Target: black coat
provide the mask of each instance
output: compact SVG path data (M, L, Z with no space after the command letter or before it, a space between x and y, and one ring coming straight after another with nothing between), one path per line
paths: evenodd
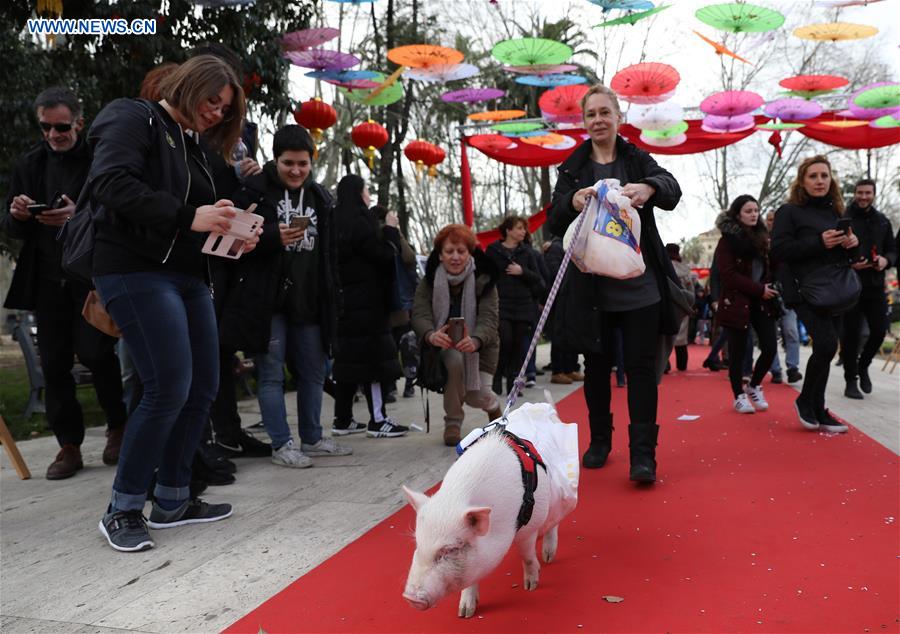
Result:
M768 258L757 251L747 234L734 219L722 213L715 223L722 233L714 255L715 266L721 278L721 292L716 317L720 325L740 329L747 329L750 323L751 305L755 302L761 302L769 276ZM760 281L753 280L753 260L760 260L762 264L762 277ZM767 301L764 306L770 315L774 316ZM759 224L755 230L765 232L765 227Z
M873 252L887 259L889 264L884 270L878 271L873 268L857 270L862 286L862 296L877 298L882 297L884 293L885 277L885 270L897 263L897 250L890 221L887 217L872 206L864 210L853 203L847 208L847 213L850 217L854 234L858 237L860 243L858 248L860 256L871 259Z
M672 310L669 286L666 276L679 285L678 280L659 234L654 217L654 207L670 210L676 206L681 197L681 190L675 178L658 164L648 153L617 137L616 144L617 160L623 161L628 183L645 183L655 188L655 193L638 212L641 220L641 245L645 261L656 277L662 303L661 334L675 334L680 324ZM601 304L596 276L580 272L574 264L570 264L558 297L559 306L556 331L564 335L562 343L568 348L581 352L600 352L604 349L600 337L604 310L608 309ZM560 167L546 226L555 235L562 235L579 214L571 204L576 190L594 185L593 171L590 162L592 143L589 139L581 144Z
M222 288L213 283L213 289L217 297L224 295L219 323L220 341L223 348L230 350L241 350L247 353L265 353L268 349L272 315L289 302L291 294L302 293L303 289L286 283L282 261L285 252L281 242L276 204L283 199L285 189L278 177L272 163L266 165L262 173L246 178L242 187L234 196L236 206L246 209L252 203L258 204L254 213L264 217L263 232L256 248L233 263L227 262L233 267L230 286ZM336 263L334 239L332 197L325 188L308 178L304 185L304 207L314 207L317 219L319 274L318 320L325 349L330 351L336 329L335 288L335 273ZM216 281L225 277L216 275Z
M524 242L520 243L511 253L501 245L502 241L498 239L487 247L486 254L500 274L497 284L500 306L500 320L532 323L536 323L538 318L538 302L542 300L545 286L537 255L533 248ZM513 263L519 264L522 268L522 274L517 276L506 274L506 267Z
M60 228L42 225L33 219L21 221L13 217L8 211L14 197L23 194L38 202L52 204L50 199L56 192L49 191L45 179L48 161L53 161L58 168L66 172L59 180L66 183L66 190L59 192L76 201L87 178L91 163L91 154L88 146L82 139L69 152L56 153L43 141L31 148L18 159L10 180L7 198L0 214L0 229L10 237L24 241L16 265L10 288L4 303L7 309L34 310L36 303L37 280L41 277L57 277L62 274L59 266L56 271L40 271L38 240L54 240Z
M396 228L388 226L380 228L374 215L360 203L356 205L336 206L334 218L337 234L340 292L336 342L334 350L333 376L336 381L359 383L394 380L402 375L397 351L389 326L392 283L395 275L395 255L400 251L399 232Z

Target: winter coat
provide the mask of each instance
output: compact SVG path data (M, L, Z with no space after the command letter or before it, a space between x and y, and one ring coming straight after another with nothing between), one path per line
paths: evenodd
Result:
M675 335L679 325L674 312L667 277L677 284L677 277L659 234L654 217L654 207L670 210L676 206L681 197L681 191L676 179L647 153L617 136L616 143L616 161L623 161L628 183L645 183L655 188L655 193L638 211L641 221L641 246L647 266L655 275L662 303L660 334ZM556 300L559 306L556 331L563 335L563 345L578 352L593 353L604 351L600 336L604 311L610 308L601 304L596 276L579 271L574 264L570 264L563 283L565 289ZM579 214L571 204L576 190L594 185L593 171L590 160L592 145L591 140L586 140L561 164L548 215L547 227L553 235L562 235Z
M872 206L866 209L859 208L854 202L847 208L847 214L851 219L853 233L859 238L859 255L870 260L873 254L887 258L888 264L884 270L879 271L873 268L857 270L862 286L862 297L869 298L880 298L884 296L885 282L885 270L897 263L897 250L890 221L887 217Z
M721 289L716 317L720 325L738 329L748 329L750 322L751 304L762 301L766 283L770 281L769 272L768 257L761 256L738 221L723 213L716 219L716 225L722 234L715 251L714 260L721 279ZM753 260L762 261L762 277L760 281L753 280ZM765 227L760 223L753 229L757 232L765 232ZM768 314L774 316L770 305L767 301L764 306Z
M477 338L482 342L479 351L479 367L480 371L495 375L499 357L499 314L497 284L500 274L494 263L479 247L474 252L477 303L475 328L469 331L470 337ZM426 266L426 276L418 283L413 307L412 326L418 337L422 339L435 330L432 305L434 280L437 269L440 264L438 251L434 250L429 256ZM462 285L450 286L451 298L462 291Z
M334 219L337 232L339 281L340 287L338 303L340 307L334 355L333 377L336 381L359 383L390 381L401 377L399 357L389 326L391 291L395 273L394 255L400 252L399 229L388 226L380 228L374 215L360 203L356 205L336 206Z
M246 178L242 186L234 196L235 206L245 209L254 203L258 206L254 212L264 218L263 231L257 247L234 262L226 263L231 267L230 284L224 287L212 285L216 298L223 303L219 320L220 344L226 350L240 350L246 353L264 353L268 350L272 317L275 312L287 310L292 297L305 291L291 282L283 264L292 254L284 252L279 229L278 203L284 199L285 188L278 177L274 162L264 165L263 172ZM335 285L336 261L334 239L332 198L330 192L308 177L303 186L303 207L315 209L316 223L309 228L316 231L318 262L318 320L324 349L330 351L336 330ZM215 280L226 279L217 275Z
M537 254L532 247L524 242L518 244L512 253L502 246L502 240L489 244L485 253L492 261L499 274L497 285L500 304L500 319L508 321L536 323L539 315L538 302L542 300L545 286L537 258ZM519 264L522 268L522 274L517 276L506 273L506 267L513 263Z
M51 198L56 192L50 191L45 179L48 161L65 174L59 175L59 181L65 183L66 190L60 192L76 201L87 178L91 162L91 156L88 144L81 140L68 152L57 153L44 141L32 147L18 159L10 179L7 197L0 218L0 229L11 238L24 241L18 257L9 290L3 305L8 309L35 310L38 278L61 278L61 263L52 271L42 271L38 241L55 242L60 227L45 226L33 219L22 221L15 218L8 212L14 197L23 194L38 202L52 204Z
M672 264L681 286L686 289L693 292L694 288L690 267L681 261L672 259ZM675 337L674 342L674 346L684 346L688 344L688 332L690 316L685 315L681 320L679 324L679 329Z
M803 300L797 282L814 270L835 265L848 265L858 257L859 248L845 249L839 245L828 250L822 241L821 234L828 229L835 229L839 215L833 207L830 197L812 198L804 205L784 204L777 210L772 233L771 258L777 261L776 279L781 285L783 300L789 306L801 304Z

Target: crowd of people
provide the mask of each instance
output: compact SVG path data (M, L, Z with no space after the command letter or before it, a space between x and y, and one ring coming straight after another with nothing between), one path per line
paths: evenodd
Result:
M587 138L560 167L547 222L548 239L539 250L532 245L527 218L509 215L499 227L501 238L482 251L470 227L453 223L437 232L421 280L396 212L372 205L366 181L356 173L343 176L334 196L314 179L314 144L305 128L287 124L274 133L270 162L258 165L255 128L246 118L239 59L227 49L211 45L196 50L184 63L163 65L146 76L139 99L119 98L99 111L86 135L79 98L65 88L50 88L37 97L34 110L44 139L17 162L0 228L24 242L5 307L35 312L49 423L61 447L46 478L67 479L82 468L83 421L70 371L74 355L92 371L97 395L109 423L103 462L117 466L112 491L98 528L113 549L136 552L154 546L149 530L225 519L233 508L199 499L206 485L234 482L235 457L267 457L279 467L309 468L317 458L351 455L352 447L335 439L352 434L391 439L407 434L411 421L394 421L387 413L403 377L405 398L414 395L410 366L429 357L441 378L446 446L460 442L466 404L497 420L523 366L530 385L539 371L527 353L543 306L563 260L562 236L596 194L594 182L617 178L640 216L644 274L625 280L586 274L570 263L543 334L551 340L552 383L583 382L591 440L582 460L585 468L603 468L612 448L611 376L627 390L630 479L641 484L656 481L658 387L674 346L677 371L687 369L687 347L697 322L675 309L678 296L695 285L676 245L662 244L653 209L674 209L682 194L677 180L648 154L617 135L622 114L615 92L598 84L581 101ZM738 413L766 410L762 379L781 375L776 353L776 326L795 344L798 317L813 336L813 350L797 405L799 420L807 429L847 430L824 405L830 362L840 341L848 396L872 390L867 370L886 330L883 269L896 263L896 249L888 220L872 207L876 184L861 180L847 216L827 159L814 156L802 163L787 204L779 209L769 230L752 196L739 196L716 223L723 235L716 252L717 287L709 292L729 358L729 375ZM841 315L813 304L801 281L814 270L851 265L862 282L861 298ZM89 214L95 230L90 284L69 275L63 264L60 230L75 213ZM268 444L245 431L237 411L234 364L238 351L255 366L259 407ZM262 218L236 260L203 253L208 234L227 234L248 208ZM121 342L91 326L81 311L93 292L121 333ZM298 424L296 439L288 421L284 391L296 389ZM324 392L335 398L330 437L321 423ZM354 420L352 403L360 392L366 401L368 422ZM796 348L786 356L788 381L800 380ZM424 352L401 365L399 353L411 340ZM860 352L859 329L864 318L871 334ZM753 331L762 353L748 372L753 346ZM718 370L718 350L703 365Z

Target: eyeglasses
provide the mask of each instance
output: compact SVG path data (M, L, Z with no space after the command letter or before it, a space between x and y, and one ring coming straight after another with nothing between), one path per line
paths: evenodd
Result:
M51 129L55 129L58 133L67 133L72 129L73 125L72 123L63 123L53 124L46 122L39 122L40 128L45 132L50 132Z

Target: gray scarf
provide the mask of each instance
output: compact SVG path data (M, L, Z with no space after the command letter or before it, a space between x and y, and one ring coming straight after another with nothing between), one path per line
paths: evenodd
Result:
M448 321L450 309L450 298L449 287L462 284L461 303L461 315L465 320L466 327L470 337L474 333L476 326L476 320L477 308L474 258L469 258L465 268L459 275L449 275L442 263L437 267L434 280L432 306L435 330L441 328ZM479 351L464 354L464 378L467 391L477 391L481 389L481 385L479 373Z

